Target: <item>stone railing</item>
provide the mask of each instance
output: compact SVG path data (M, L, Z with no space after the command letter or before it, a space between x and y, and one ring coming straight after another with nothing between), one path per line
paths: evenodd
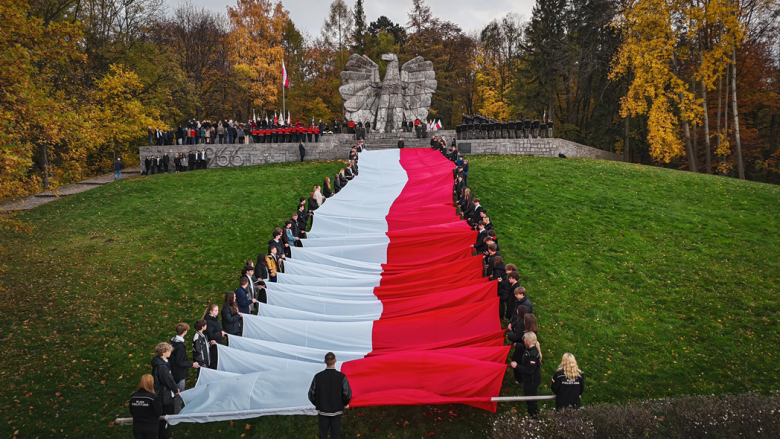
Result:
M142 168L147 155L162 156L167 152L171 158L169 168L173 169L173 158L176 153L187 153L191 150L205 148L209 168L252 166L274 163L301 161L297 143L252 143L250 144L214 144L151 146L140 146L139 151ZM622 161L622 156L566 140L554 138L538 138L534 139L475 139L458 141L459 150L466 155L526 155L548 157L558 157L559 153L571 158L575 157L617 161ZM306 150L305 160L346 160L350 150L355 143L354 135L344 134L322 135L319 142L303 143ZM382 135L372 139L370 135L366 142L368 149L388 149L396 147L398 135ZM404 136L406 148L428 147L430 139L416 139ZM446 137L449 145L455 132L440 132Z

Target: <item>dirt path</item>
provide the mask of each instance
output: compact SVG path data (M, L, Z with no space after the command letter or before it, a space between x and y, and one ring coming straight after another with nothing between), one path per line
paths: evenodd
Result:
M4 211L15 210L29 210L58 199L58 198L73 195L84 192L114 181L114 174L112 173L86 180L60 188L56 193L52 191L45 191L35 195L0 206L0 210ZM121 172L123 177L140 173L140 167L126 169Z

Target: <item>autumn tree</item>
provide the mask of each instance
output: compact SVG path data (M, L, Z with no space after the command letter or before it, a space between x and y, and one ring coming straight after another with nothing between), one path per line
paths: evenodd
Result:
M252 106L262 109L272 108L278 104L281 91L282 60L284 55L283 42L285 29L289 20L289 13L284 8L281 2L274 4L269 0L238 0L237 6L227 8L231 26L230 36L233 49L230 53L237 70L244 72L249 83L247 88L249 96L247 104L247 114Z

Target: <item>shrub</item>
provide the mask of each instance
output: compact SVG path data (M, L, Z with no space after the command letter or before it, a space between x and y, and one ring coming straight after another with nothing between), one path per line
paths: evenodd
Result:
M767 396L749 393L741 395L707 396L694 396L653 400L610 405L600 404L577 410L566 410L559 412L543 409L538 420L512 413L504 413L495 418L492 428L494 439L522 439L659 438L687 439L708 438L748 438L767 439L780 437L780 393Z

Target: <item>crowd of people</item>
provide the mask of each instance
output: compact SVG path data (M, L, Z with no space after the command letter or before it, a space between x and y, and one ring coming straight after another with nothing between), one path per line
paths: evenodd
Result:
M167 130L153 129L150 125L147 129L149 146L227 144L278 143L319 142L320 136L328 131L327 125L320 120L316 124L313 118L308 125L298 121L294 123L285 121L279 117L272 120L251 120L244 122L229 120L212 121L191 119L185 124Z
M292 256L292 247L303 247L307 236L306 230L313 223L317 209L359 174L359 153L366 148L362 140L349 153L348 164L331 178L326 176L322 185L315 186L307 197L301 197L295 211L283 226L276 228L267 244L267 252L258 254L256 261L246 260L237 278L239 286L221 298L221 306L216 302L207 306L201 318L194 322L194 333L191 338L192 360L187 355L186 338L191 326L183 322L176 325L175 334L169 341L157 344L151 364L152 372L143 376L129 404L134 421L134 431L138 438L168 438L168 423L158 418L164 414L177 414L182 408L181 394L191 369L208 368L216 369L218 359L217 346L229 341L231 336L241 336L243 329L243 315L256 313L267 300L266 282L276 282L279 273L284 273L285 261ZM483 257L483 276L497 282L497 293L500 302L499 317L507 322L507 341L515 346L510 365L515 379L525 396L535 396L541 383L542 354L538 338L539 328L532 302L520 281L517 265L505 262L501 255L498 236L486 211L468 186L469 162L459 153L454 140L451 148L447 148L446 139L433 138L430 145L455 163L453 190L453 199L463 219L478 232L472 251ZM324 356L327 368L313 379L309 397L319 413L320 437L326 439L329 429L332 437L338 438L342 410L348 406L351 394L347 377L334 369L336 358L332 352ZM566 353L552 378L552 389L556 395L556 408L580 407L584 384L584 376L572 354ZM528 401L527 406L529 415L536 417L539 411L537 401ZM338 389L337 393L322 389Z
M483 256L483 275L498 282L497 293L499 300L499 318L508 320L507 331L507 341L515 346L510 365L516 382L522 389L524 396L536 396L541 382L542 354L538 338L539 329L532 302L528 296L526 288L519 284L520 275L515 264L505 262L501 255L498 236L487 212L468 186L469 162L459 154L454 139L452 148L448 150L445 138L431 140L431 148L439 151L450 160L455 162L453 194L463 219L479 233L473 246L474 252ZM575 357L571 353L566 353L552 378L552 389L556 396L556 408L581 407L581 396L584 390L584 375L577 365ZM527 401L527 411L530 416L537 417L539 412L538 401Z
M291 247L303 247L307 229L313 223L315 211L359 174L359 153L365 148L362 139L349 153L346 166L332 177L325 177L322 185L314 186L308 197L301 197L296 210L284 224L273 231L265 253L259 253L255 261L246 261L238 278L238 287L235 291L226 293L222 299L222 304L212 303L205 310L201 318L194 322L194 333L191 338L192 348L192 361L188 358L185 338L190 330L190 325L183 322L176 324L175 335L167 342L159 343L155 349L155 355L151 362L152 372L142 377L137 390L131 398L129 405L133 418L134 432L138 438L168 438L168 423L159 419L160 415L175 414L181 410L183 403L179 393L185 390L185 382L193 368L198 372L201 367L216 369L218 358L216 345L229 342L230 336L242 335L244 314L256 313L261 303L267 303L266 282L276 282L278 273L284 273L285 261L292 256ZM330 394L312 389L309 397L328 422L323 424L337 434L340 423L340 410ZM335 354L329 353L325 359L327 373L312 382L340 379L335 373ZM168 160L160 161L161 169L167 169ZM190 162L198 163L196 158L184 162L185 168ZM345 397L347 405L349 398Z
M544 117L540 120L535 116L532 118L519 116L515 119L503 119L499 120L476 114L472 115L463 114L461 124L456 126L456 136L458 140L475 139L496 139L507 138L511 139L532 138L552 138L554 125L552 119Z

